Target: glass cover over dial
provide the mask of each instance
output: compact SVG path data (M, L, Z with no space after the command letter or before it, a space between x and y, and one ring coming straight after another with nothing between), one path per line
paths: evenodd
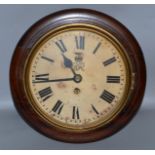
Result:
M88 130L104 124L111 120L120 110L124 106L126 97L127 97L129 91L130 83L128 78L130 73L129 68L128 60L118 42L107 33L100 33L94 29L78 28L68 29L58 32L60 33L49 34L46 38L41 40L39 44L33 50L28 61L26 72L27 79L25 84L28 89L28 95L30 96L32 104L40 115L50 123L63 128L77 131L80 130Z

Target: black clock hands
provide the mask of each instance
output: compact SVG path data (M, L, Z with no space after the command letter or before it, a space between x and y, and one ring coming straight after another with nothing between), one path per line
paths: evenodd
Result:
M73 74L74 75L73 80L77 83L81 82L82 78L83 77L79 74L76 74L73 68L73 64L72 61L63 54L62 54L64 61L64 65L66 68L70 68Z
M66 68L70 68L74 76L71 78L57 79L50 80L48 79L41 80L35 81L32 82L35 83L41 83L54 82L69 81L73 81L77 83L81 82L82 78L80 74L76 74L73 68L73 64L71 60L67 58L64 54L62 54L64 61L64 65Z

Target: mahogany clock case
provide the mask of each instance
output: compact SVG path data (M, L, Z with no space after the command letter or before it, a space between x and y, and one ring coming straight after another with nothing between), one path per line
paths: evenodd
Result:
M45 135L54 139L69 142L77 143L90 142L105 138L117 132L128 123L133 117L136 113L140 106L144 94L146 78L146 73L145 64L143 56L141 49L136 40L126 27L116 20L109 16L105 14L96 11L85 9L71 9L58 12L47 16L39 21L30 28L24 35L17 45L13 56L10 68L10 81L12 96L16 107L19 113L28 124L36 130ZM58 129L44 121L34 110L31 105L26 95L25 90L23 86L23 79L24 71L23 69L28 55L31 49L36 42L40 38L51 30L62 25L72 23L85 23L89 24L96 25L104 29L116 37L123 46L131 60L134 72L136 73L134 87L130 98L125 106L119 114L110 122L105 126L90 131L78 133L66 132L60 129Z

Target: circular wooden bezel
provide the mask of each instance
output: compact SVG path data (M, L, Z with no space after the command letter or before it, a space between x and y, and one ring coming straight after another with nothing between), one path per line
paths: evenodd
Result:
M85 9L71 9L58 12L50 15L42 19L35 24L26 32L17 45L13 56L10 68L10 80L11 90L14 102L17 109L19 113L28 124L36 130L45 135L51 138L67 142L82 143L95 141L109 136L120 130L123 127L131 120L136 113L140 106L144 94L146 79L146 71L145 64L142 52L136 40L130 32L120 23L118 21L107 15L96 11ZM74 132L63 130L51 125L47 120L47 122L41 117L36 112L32 107L30 102L26 94L23 83L24 71L24 67L31 50L38 40L45 35L51 30L66 24L72 24L75 23L84 23L88 24L95 25L107 31L112 35L118 40L125 50L127 56L129 57L133 72L134 72L134 82L132 85L133 89L128 100L126 104L120 112L115 118L105 125L95 129L84 132Z

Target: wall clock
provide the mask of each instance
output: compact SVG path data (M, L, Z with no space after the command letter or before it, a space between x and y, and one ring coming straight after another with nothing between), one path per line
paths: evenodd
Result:
M144 92L146 75L144 59L140 48L137 42L131 33L120 23L111 17L102 13L91 10L83 9L72 9L58 12L50 15L42 19L32 26L23 36L17 45L12 59L10 71L10 81L12 94L16 108L20 114L28 124L41 133L51 138L62 141L78 143L95 141L114 134L127 124L133 117L139 108Z

